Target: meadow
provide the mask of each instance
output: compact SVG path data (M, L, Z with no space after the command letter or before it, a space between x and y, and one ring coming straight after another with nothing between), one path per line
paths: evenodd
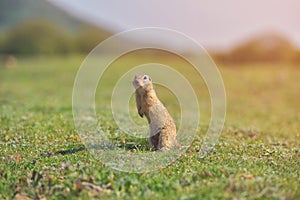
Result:
M218 65L223 78L227 95L227 113L225 125L218 143L213 150L204 157L199 156L199 151L209 118L209 101L204 99L200 105L204 114L203 121L192 145L178 160L161 170L139 174L120 172L107 167L92 156L82 143L74 125L72 113L72 93L75 76L84 56L43 56L18 58L16 65L6 69L3 63L0 67L0 199L23 198L27 197L35 199L45 198L50 199L88 199L92 198L113 199L119 198L124 199L300 199L300 98L299 82L300 78L300 67L287 64L250 64L238 66ZM100 122L113 135L117 129L109 109L98 108ZM121 146L128 143L140 146L143 151L150 151L145 140L135 140L123 134L116 134L112 139ZM177 104L164 89L159 89L158 93L172 113L177 113ZM99 88L99 96L103 95L108 103L114 79L104 76L105 87ZM132 66L140 63L137 59L130 58L118 62ZM207 93L205 85L199 89L198 98ZM117 77L123 72L112 68ZM168 64L181 65L173 60Z

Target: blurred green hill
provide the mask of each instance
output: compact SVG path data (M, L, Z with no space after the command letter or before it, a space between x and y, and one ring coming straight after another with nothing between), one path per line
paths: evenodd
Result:
M0 0L0 31L8 31L20 24L32 20L36 20L38 19L42 21L47 21L57 26L62 27L69 31L75 32L80 31L83 27L91 26L87 23L73 17L59 8L53 5L45 0ZM102 30L103 32L108 33L106 30Z
M66 12L45 0L0 0L0 55L25 55L48 54L60 54L83 53L88 53L98 44L113 34L104 28L97 27L70 15ZM251 38L230 50L226 52L210 52L216 61L222 63L235 64L259 62L288 62L300 64L300 51L288 40L284 36L271 32ZM123 40L122 44L117 44L108 51L112 51L122 45L138 41L128 41Z
M113 34L105 29L94 26L86 22L69 15L69 14L59 8L44 0L0 0L0 54L50 54L55 54L79 52L88 52L96 46L100 42Z

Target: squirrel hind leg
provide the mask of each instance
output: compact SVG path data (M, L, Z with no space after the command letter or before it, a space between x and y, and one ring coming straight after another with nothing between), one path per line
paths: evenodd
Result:
M160 149L158 148L159 144L160 133L158 133L152 136L150 136L149 141L150 145L156 150Z
M160 134L158 145L158 149L169 150L174 149L178 149L180 148L180 144L178 143L176 139L176 135L172 134L171 134L165 130L163 128Z
M171 141L169 136L167 135L169 134L164 133L164 130L163 130L160 132L158 144L158 149L167 150L169 150L170 149L172 145L172 141Z

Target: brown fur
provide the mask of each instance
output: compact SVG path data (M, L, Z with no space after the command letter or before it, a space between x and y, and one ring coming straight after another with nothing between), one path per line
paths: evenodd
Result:
M168 150L174 147L178 147L179 146L176 140L176 126L173 119L165 107L158 98L155 91L150 77L146 75L136 75L134 79L133 84L136 89L135 94L136 99L136 103L139 115L142 117L145 115L147 119L149 125L150 131L149 143L153 146L155 150Z

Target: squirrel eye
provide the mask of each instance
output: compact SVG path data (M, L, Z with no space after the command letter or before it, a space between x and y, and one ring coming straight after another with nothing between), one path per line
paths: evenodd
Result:
M143 79L146 80L147 80L147 76L144 76Z

